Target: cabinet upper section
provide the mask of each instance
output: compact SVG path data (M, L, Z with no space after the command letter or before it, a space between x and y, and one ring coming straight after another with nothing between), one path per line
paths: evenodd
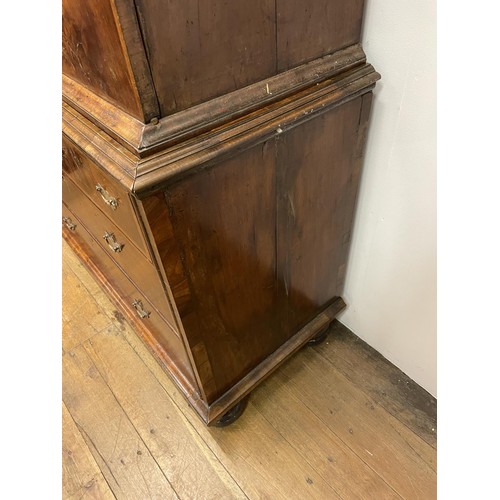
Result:
M142 111L129 61L127 52L123 42L122 35L114 7L113 0L63 0L62 5L63 22L62 43L62 61L63 73L70 77L100 96L108 99L119 106L130 114L138 118L143 118Z
M63 0L63 71L66 76L143 123L148 123L154 118L160 119L256 83L359 42L364 0L77 0Z

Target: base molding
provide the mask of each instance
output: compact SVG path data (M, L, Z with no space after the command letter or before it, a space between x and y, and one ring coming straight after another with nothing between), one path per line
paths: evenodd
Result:
M216 420L230 408L247 396L257 385L270 375L284 362L292 355L305 345L317 334L327 327L346 306L344 300L340 297L336 297L331 304L300 330L277 350L270 355L250 372L239 382L216 401L209 406L208 411L207 422L209 425Z

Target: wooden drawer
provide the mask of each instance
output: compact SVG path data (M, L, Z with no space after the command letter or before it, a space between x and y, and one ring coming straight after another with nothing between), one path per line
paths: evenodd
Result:
M147 296L157 310L171 326L178 336L175 320L158 272L150 262L146 260L123 232L96 207L89 200L75 184L63 175L62 192L64 202L100 243L111 258Z
M63 170L69 178L73 180L93 202L98 207L124 232L149 260L149 249L146 244L128 193L117 180L102 170L75 145L70 140L63 136Z
M184 377L188 379L193 387L197 387L190 362L182 341L167 322L155 311L151 303L144 295L113 262L74 213L63 204L62 210L63 222L63 230L70 239L76 240L86 255L105 277L106 282L119 296L124 306L131 310L135 310L135 316L151 333ZM141 305L133 306L136 301L140 301ZM138 310L143 311L143 318Z

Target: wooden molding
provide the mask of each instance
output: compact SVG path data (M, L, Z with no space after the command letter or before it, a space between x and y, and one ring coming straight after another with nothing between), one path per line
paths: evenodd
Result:
M367 61L361 45L357 44L264 80L190 108L186 110L161 119L157 125L149 125L145 127L141 145L139 149L145 151L167 147L211 129L271 103L278 101L305 88L361 65Z
M196 138L185 142L181 145L172 147L159 154L139 161L134 186L134 193L140 198L160 188L163 184L195 172L210 165L214 161L220 161L259 143L263 142L321 114L372 90L380 76L368 63L334 79L328 80L312 88L306 89L283 102L275 103Z
M141 143L144 126L144 123L133 117L110 102L104 99L65 75L62 76L63 101L100 128L130 151L137 154L137 146Z
M257 366L221 397L209 406L207 415L204 421L209 425L215 421L230 408L236 404L252 391L255 387L277 369L281 364L325 327L329 325L335 318L346 306L345 301L340 297L336 297L331 304L320 313L289 340Z
M356 44L344 49L233 92L163 118L156 124L145 124L98 96L67 76L63 76L63 99L84 116L138 157L144 158L161 149L168 148L188 139L206 132L301 91L356 68L366 66L366 57L360 44ZM152 91L140 98L149 102L148 118L154 116L157 112Z
M142 198L160 188L166 183L195 172L225 158L232 156L259 142L263 142L350 100L371 91L380 76L371 65L365 63L338 76L302 90L290 97L262 108L194 138L166 148L162 152L154 154L154 148L150 148L149 156L142 158L134 153L115 136L113 141L105 137L103 132L91 121L86 111L80 115L81 108L75 111L75 106L63 105L63 130L93 158L100 164L105 166L118 180L125 175L133 181L133 191L138 198ZM126 124L116 115L123 112L108 104L99 108L103 116L109 113L110 123L116 124L115 131ZM128 146L141 135L137 131L144 125L127 115L131 127L128 133ZM74 86L79 92L83 87Z
M63 133L82 149L89 157L94 162L100 165L116 179L127 189L132 185L135 178L135 174L137 166L137 158L125 148L102 132L92 123L67 104L63 102L62 111L62 127Z

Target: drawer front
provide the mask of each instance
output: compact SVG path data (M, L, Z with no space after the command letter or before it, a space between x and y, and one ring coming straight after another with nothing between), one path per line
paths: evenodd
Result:
M86 255L98 268L106 278L106 280L126 304L134 308L137 321L142 322L174 363L176 367L190 383L193 387L197 387L189 359L183 344L171 327L154 309L148 299L134 285L120 269L116 266L75 215L63 204L62 210L63 222L63 232L69 235L71 239L75 239Z
M69 140L63 136L63 170L66 175L75 182L94 203L118 226L124 231L149 260L149 252L137 220L137 216L131 202L127 191L111 176L101 169L82 152Z
M172 311L166 294L157 271L154 267L137 249L130 241L128 237L96 207L88 199L76 185L63 176L63 201L99 242L110 257L135 284L144 292L155 307L178 335Z

